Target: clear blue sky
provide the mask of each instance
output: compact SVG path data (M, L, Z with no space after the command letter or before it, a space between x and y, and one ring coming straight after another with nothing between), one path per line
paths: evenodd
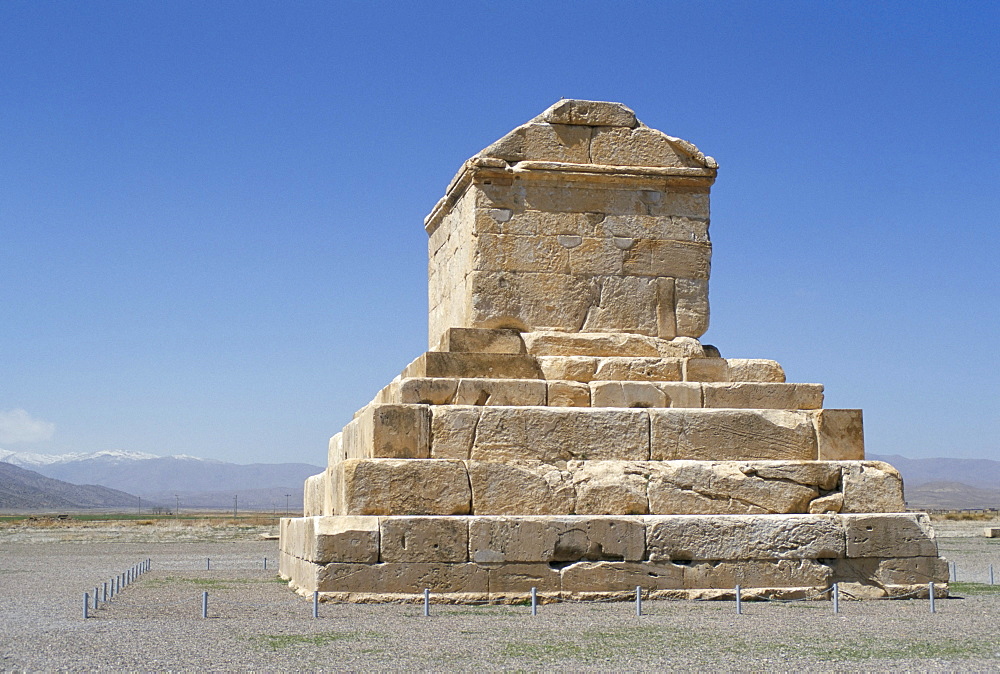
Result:
M318 2L6 2L0 7L0 448L48 453L118 449L165 454L184 453L238 462L325 461L327 438L426 346L426 237L421 223L463 160L562 97L622 101L649 125L693 142L722 165L713 194L712 326L705 338L728 356L777 358L793 381L826 383L827 407L863 407L870 453L1000 459L1000 274L997 218L1000 208L1000 9L986 2L544 2L380 3Z

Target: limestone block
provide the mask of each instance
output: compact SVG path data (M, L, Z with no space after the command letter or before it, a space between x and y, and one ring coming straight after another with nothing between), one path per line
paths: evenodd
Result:
M622 248L630 245L631 240L588 237L574 237L569 241L565 241L566 237L559 237L560 243L564 245L568 254L568 270L571 274L583 276L608 275L619 275L623 273L623 260L626 254ZM575 239L579 239L578 245Z
M476 181L470 189L472 206L477 209L485 208L508 209L515 211L521 211L526 207L524 186L514 184L510 181L499 180L493 177L490 182Z
M816 418L819 458L823 460L863 460L865 455L862 410L858 409L828 409L819 411Z
M468 517L385 517L379 519L379 528L381 540L380 549L380 562L448 562L455 563L468 561Z
M650 409L651 431L651 460L687 459L692 460L816 460L816 437L809 411L701 409Z
M476 327L517 327L523 330L550 329L577 330L583 323L600 290L590 278L557 273L544 273L473 271L467 276L471 295L471 313L467 320Z
M658 334L658 318L657 307L658 291L655 279L632 276L601 276L596 278L598 282L598 291L596 300L589 308L582 324L582 332L603 332L622 331L654 336Z
M925 585L929 582L942 583L948 583L950 574L947 560L934 556L921 557L897 558L879 560L877 574L878 581L884 584Z
M344 428L343 435L344 450L348 458L429 458L429 425L430 413L427 405L379 405L368 406Z
M328 516L339 515L340 495L338 491L339 485L335 476L338 472L335 463L334 467L328 466L326 470L322 473L323 477L322 490L323 503L322 508L318 515Z
M632 110L620 103L567 99L563 99L551 106L538 117L542 120L554 124L574 124L591 126L634 127L638 124L635 114Z
M533 210L526 210L515 212L511 209L481 209L476 214L475 231L484 233L557 236L561 235L587 237L604 235L600 226L605 215L598 213L549 213Z
M475 517L471 519L469 538L470 559L480 564L573 562L585 560L636 561L644 559L646 549L644 524L641 517L566 516L562 517Z
M651 196L659 201L672 201L662 198L662 193L650 190L624 189L603 184L588 183L584 186L571 183L560 184L539 182L523 185L523 192L517 195L523 198L523 207L545 212L598 213L619 213L624 214L650 212L648 204ZM704 208L689 209L696 212L688 212L688 203L677 204L680 208L676 214L704 217ZM672 211L666 215L674 215Z
M318 591L323 592L376 592L386 594L422 594L427 587L434 593L471 593L482 594L488 592L488 577L485 570L473 563L442 563L438 562L422 563L398 563L391 562L371 565L332 563L321 567L318 576Z
M525 346L520 334L516 329L496 329L458 328L453 327L444 332L438 351L510 354L525 354Z
M343 443L343 433L341 432L331 437L328 444L328 458L327 465L330 466L335 465L347 458Z
M599 359L592 379L606 381L680 381L682 377L682 358L634 358L612 357Z
M723 515L707 516L694 515L690 516L646 516L648 558L652 561L694 561L768 559L821 559L843 557L845 552L844 531L836 516L814 515Z
M708 219L666 215L626 214L607 214L600 223L597 234L609 237L627 237L637 239L674 240L702 243L709 243L708 224Z
M675 279L667 277L657 277L656 282L657 297L656 301L657 321L657 337L676 343L684 340L697 341L690 338L677 338ZM678 355L704 355L704 351L698 343L698 354L675 354ZM664 355L674 355L672 354L660 354Z
M483 407L471 453L472 460L491 461L537 460L551 464L576 459L649 460L649 425L645 410L578 408L510 407Z
M683 241L652 239L636 239L634 245L624 253L622 265L623 272L628 275L647 276L659 276L675 278L707 280L710 276L711 260L711 245L707 243L695 243Z
M583 383L570 381L548 381L547 386L547 405L555 407L591 407L591 395L589 386Z
M453 378L534 379L543 378L537 362L532 356L511 354L426 352L411 363L403 372L402 378L430 377Z
M651 215L664 215L709 219L709 195L707 189L697 188L691 191L672 190L664 192L656 192L648 191L643 194L643 204L645 211Z
M379 534L378 517L356 517L326 516L305 519L311 520L308 533L309 538L303 558L316 563L343 562L376 563L379 559Z
M406 404L441 405L451 404L458 388L459 379L453 378L439 378L414 377L401 379L398 387L399 403Z
M757 461L745 464L743 470L749 474L755 475L764 479L794 482L803 485L814 486L822 490L834 490L840 481L842 464L835 462L797 461Z
M926 515L899 513L900 514L839 515L846 531L846 556L851 558L860 557L873 557L880 558L937 556L937 546L933 530Z
M577 163L589 163L591 129L587 126L578 125L541 123L525 125L525 159L530 160L553 161Z
M729 380L733 382L766 382L785 383L785 374L780 364L773 360L759 359L728 359Z
M681 336L700 337L709 327L708 280L686 279L677 278L674 284L676 324L676 333Z
M599 360L595 357L571 356L561 356L549 357L539 356L537 360L546 380L561 380L585 383L591 381L595 375Z
M287 571L282 575L291 579L290 585L300 591L313 592L319 589L319 579L322 572L323 566L319 564L302 559L290 556L285 556L282 560Z
M572 333L553 331L536 331L522 334L528 353L537 356L639 356L656 357L660 356L655 339L641 335L625 333Z
M649 512L647 494L648 462L610 461L569 462L568 468L572 475L573 484L576 490L575 511L578 515L643 515Z
M905 512L902 478L896 469L884 462L845 462L842 473L844 501L843 513L884 513Z
M665 393L652 382L608 382L601 381L590 383L592 403L594 407L643 408L669 406Z
M447 406L449 407L431 407L431 457L437 459L458 459L463 460L469 458L475 433L479 418L479 410L473 407Z
M343 515L464 515L471 511L471 494L467 472L463 461L428 459L349 459L341 464L341 489L344 501Z
M539 379L535 380L523 379L461 379L452 404L460 405L545 406L547 398L547 389L545 381Z
M833 493L814 499L809 505L808 513L812 514L839 513L843 511L844 498L842 493Z
M642 125L635 128L619 127L600 127L595 129L591 143L590 153L593 163L626 166L702 167L704 164L692 158L684 147L671 141L676 140L659 131Z
M489 271L567 273L570 268L570 252L558 243L556 237L548 236L527 236L504 234L481 234L476 238L472 264L474 270Z
M585 561L572 564L562 569L562 589L564 593L581 594L634 591L638 585L645 589L679 589L684 587L684 577L685 567L669 563L660 564L627 562Z
M683 360L683 373L684 381L711 382L729 382L728 362L722 358L688 358Z
M309 477L305 480L304 487L304 515L308 517L322 514L325 496L324 492L325 480L325 476L323 472Z
M759 474L755 467L759 464L746 464L735 462L671 461L651 465L648 491L650 512L656 514L735 514L806 513L811 501L819 495L818 487L777 477L770 479Z
M699 562L683 567L683 587L693 589L733 589L738 583L743 588L792 587L827 587L831 581L832 571L830 567L811 559L770 559L712 562Z
M822 408L823 400L823 384L813 384L759 383L720 383L713 382L703 384L704 407L723 408L775 409L788 409L809 410Z
M555 593L560 591L561 583L560 571L546 564L528 563L508 563L481 567L488 577L491 598L500 598L511 595L520 596L530 593L532 587L536 588L539 593Z
M315 517L298 517L294 518L280 518L279 523L279 551L300 558L306 558L312 545L314 523Z
M575 513L575 493L571 473L554 466L537 462L513 463L496 463L469 461L468 469L472 493L472 512L477 515L565 515Z
M666 407L679 408L698 408L703 406L702 396L702 385L698 383L676 382L656 382L656 386L663 392L666 398Z

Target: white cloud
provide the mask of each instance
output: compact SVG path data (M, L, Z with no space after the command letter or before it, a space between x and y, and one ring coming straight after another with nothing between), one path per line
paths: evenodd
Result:
M33 418L25 409L15 409L4 411L0 410L0 442L7 443L27 443L42 442L52 438L55 431L55 424L39 419Z

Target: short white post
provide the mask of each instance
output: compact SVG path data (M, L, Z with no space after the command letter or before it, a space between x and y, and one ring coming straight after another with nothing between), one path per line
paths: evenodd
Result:
M533 586L531 589L531 615L536 617L537 613L537 588Z
M834 583L832 587L833 610L835 614L839 614L839 583Z
M990 564L989 567L989 571L990 585L994 585L994 568L992 564Z
M89 598L88 593L85 592L83 596L83 619L87 620L89 616L88 612L89 606Z
M642 593L641 586L636 586L635 595L635 604L636 616L642 616Z
M428 618L430 614L429 611L429 589L425 587L424 592L424 599L423 616Z
M741 586L737 584L735 588L736 611L737 615L742 615L742 609Z
M935 590L933 582L929 582L928 586L930 607L930 612L935 614Z
M208 592L204 590L202 597L202 618L208 618Z
M319 592L314 590L313 597L313 602L312 617L316 620L319 616Z

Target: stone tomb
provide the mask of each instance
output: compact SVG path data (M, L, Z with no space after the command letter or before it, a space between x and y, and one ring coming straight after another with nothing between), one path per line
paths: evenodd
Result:
M305 517L281 520L280 571L295 590L353 602L412 598L428 588L445 601L520 600L535 586L543 597L629 597L639 585L653 597L727 597L739 583L749 596L808 596L836 581L851 596L876 597L921 592L933 580L946 592L947 572L926 515L905 512L901 476L887 463L865 461L861 410L824 409L822 385L789 383L777 361L726 357L697 340L709 326L709 193L718 165L693 145L645 126L622 104L564 99L465 162L425 222L429 243L429 347L329 441L328 468L305 484Z

